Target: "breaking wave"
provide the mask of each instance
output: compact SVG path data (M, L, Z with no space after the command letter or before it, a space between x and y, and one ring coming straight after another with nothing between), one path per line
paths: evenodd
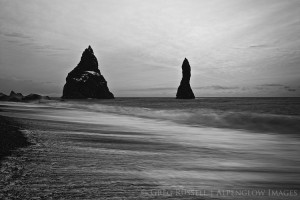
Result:
M297 134L300 130L300 117L295 115L288 115L268 114L245 112L225 111L210 109L174 109L172 110L164 108L160 109L153 109L141 107L117 106L106 105L95 103L80 101L82 102L62 102L50 103L55 107L74 109L81 109L93 112L98 112L111 113L121 115L126 115L144 118L149 118L159 120L169 120L177 123L188 124L194 126L200 126L224 128L235 129L242 129L257 132L284 133L285 134Z

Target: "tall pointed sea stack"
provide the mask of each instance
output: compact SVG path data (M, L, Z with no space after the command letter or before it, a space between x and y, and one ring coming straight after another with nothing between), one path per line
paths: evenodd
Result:
M182 65L182 79L178 88L176 96L177 99L195 99L195 97L190 85L191 69L191 68L187 59L185 58Z
M89 46L83 53L81 59L79 63L68 75L66 79L66 83L63 90L63 94L62 98L69 99L81 99L88 98L107 99L111 99L115 96L110 92L105 79L101 74L98 68L98 63L97 59L94 54L93 49Z

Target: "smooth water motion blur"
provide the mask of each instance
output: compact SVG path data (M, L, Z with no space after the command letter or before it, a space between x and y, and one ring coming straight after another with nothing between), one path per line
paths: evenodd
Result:
M283 190L297 190L300 182L300 167L299 106L300 98L202 98L191 101L166 98L118 98L113 101L107 100L49 101L38 104L25 104L1 103L2 115L17 117L24 123L25 131L29 137L36 138L37 145L28 150L24 150L22 159L29 163L23 168L25 174L15 187L8 188L11 193L21 192L26 197L43 194L47 197L61 198L67 195L78 198L119 197L146 199L151 198L162 199L172 197L172 199L199 199L199 197L187 193L177 196L170 191L183 190L211 191L226 190L258 190L265 191L264 198L271 199L283 199L279 194L271 195L267 192ZM231 196L213 194L202 196L204 198L230 199ZM245 199L259 199L258 193L239 197Z

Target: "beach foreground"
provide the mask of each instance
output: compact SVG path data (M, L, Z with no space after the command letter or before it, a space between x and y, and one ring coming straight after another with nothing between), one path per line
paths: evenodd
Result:
M28 142L26 137L19 131L20 125L21 124L18 124L10 118L4 117L0 115L0 165L2 160L3 159L7 156L11 155L12 151L17 150L15 149L25 147L29 145L31 144Z
M3 161L1 168L0 198L4 199L141 199L298 199L300 182L300 141L298 136L286 134L270 133L255 133L247 130L231 129L191 125L163 119L158 119L114 112L108 112L107 107L105 112L97 112L81 108L75 108L62 104L46 104L2 103L0 115L12 117L21 125L22 131L33 145L15 151Z

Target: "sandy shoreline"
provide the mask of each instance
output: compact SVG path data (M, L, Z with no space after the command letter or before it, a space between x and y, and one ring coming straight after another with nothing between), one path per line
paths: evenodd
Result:
M119 133L101 131L101 135L93 125L86 129L86 124L27 119L14 118L15 123L22 126L22 131L33 144L26 148L18 149L9 157L3 163L0 186L0 198L17 199L38 199L42 198L65 199L169 199L169 196L157 196L154 192L160 190L160 187L156 181L139 176L139 174L143 169L143 165L162 165L161 159L157 160L160 155L160 151L167 147L161 144L158 145L151 142L132 140L127 136L115 138L113 135ZM186 199L193 199L196 197L186 197ZM181 194L179 199L185 198ZM90 133L82 135L81 132ZM154 196L148 192L153 191ZM158 148L152 148L154 144Z
M15 119L22 127L30 141L34 141L34 144L29 147L16 152L3 163L2 171L0 196L1 198L22 199L45 198L62 199L97 199L104 198L113 199L117 198L139 199L143 198L141 191L144 189L155 188L155 183L143 180L135 175L135 171L139 170L134 163L127 162L126 156L122 156L125 152L114 153L110 150L105 148L101 148L96 151L92 150L98 147L97 141L101 138L80 136L80 134L68 134L66 123L40 121L21 119ZM110 141L108 138L105 143L109 145L113 143L126 145L126 140L121 140ZM80 131L81 124L77 127ZM86 143L82 143L85 139ZM86 142L89 144L87 148ZM75 128L73 123L73 129Z
M54 199L261 199L262 197L248 195L240 197L209 195L208 192L226 189L239 189L255 191L259 189L266 191L283 189L295 190L300 186L297 177L299 173L297 141L288 139L284 141L280 135L252 134L246 132L228 131L216 129L199 129L195 127L185 127L172 123L111 114L87 112L82 110L45 107L41 105L32 105L20 106L12 104L1 107L7 111L0 114L13 117L14 121L21 126L22 131L28 139L33 144L25 148L18 149L4 161L6 168L1 167L0 198L6 199ZM282 195L269 198L265 195L265 199L282 199ZM183 193L197 189L197 193ZM183 130L189 131L187 135Z

